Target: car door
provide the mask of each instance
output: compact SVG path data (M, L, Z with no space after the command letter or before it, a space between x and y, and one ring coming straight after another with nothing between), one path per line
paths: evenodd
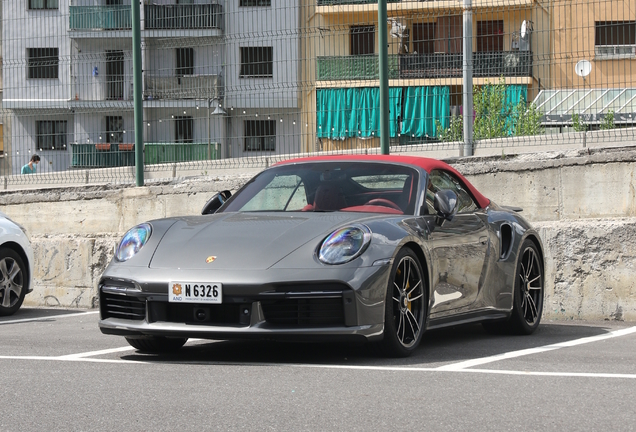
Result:
M440 190L450 189L457 194L459 202L458 211L452 221L445 220L440 226L435 225L428 239L432 242L433 276L432 305L431 314L440 314L470 305L477 299L487 267L487 257L489 245L489 232L485 219L485 213L477 204L457 177L451 173L441 170L435 170L430 173L426 195L426 202L430 216L436 214L433 205L435 193Z

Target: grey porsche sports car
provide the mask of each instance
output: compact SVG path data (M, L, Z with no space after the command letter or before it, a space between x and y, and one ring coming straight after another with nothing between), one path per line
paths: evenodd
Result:
M530 334L538 327L542 313L544 290L544 266L542 244L536 231L518 214L521 209L499 206L482 195L455 169L439 160L404 156L356 155L306 158L286 161L261 172L232 196L228 190L216 194L206 203L200 216L166 218L141 224L126 232L99 283L101 318L99 325L103 333L125 336L130 344L141 351L154 352L179 349L190 338L226 339L245 338L282 339L306 341L352 338L376 343L389 356L407 356L416 349L426 329L479 321L490 331Z

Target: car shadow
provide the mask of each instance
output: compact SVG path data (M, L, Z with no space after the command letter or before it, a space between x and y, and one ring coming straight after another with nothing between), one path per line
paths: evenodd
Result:
M364 366L402 366L435 367L450 363L483 357L487 357L514 351L539 347L607 333L614 329L600 325L569 325L565 323L550 323L541 325L533 335L527 336L488 334L481 325L466 325L426 332L420 346L409 358L387 358L373 344L337 343L297 343L273 341L192 341L176 352L163 354L147 354L137 351L131 354L122 355L120 359L137 361L174 363L243 365L250 364L349 365Z

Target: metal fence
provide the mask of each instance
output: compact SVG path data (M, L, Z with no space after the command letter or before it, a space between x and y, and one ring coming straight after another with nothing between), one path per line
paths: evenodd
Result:
M523 147L545 150L607 142L634 143L636 119L636 1L536 0L472 0L472 44L473 112L466 113L463 106L464 43L462 2L456 1L388 1L388 21L378 23L378 3L371 0L194 0L186 4L173 0L145 1L141 8L142 71L133 70L131 1L109 0L106 6L92 0L2 0L2 89L0 174L5 188L93 182L134 182L135 148L134 73L141 75L143 102L143 167L148 179L211 174L222 168L262 167L286 158L312 154L379 152L379 25L388 30L389 129L391 152L413 152L434 156L460 156L464 150L463 121L473 122L473 154L512 153ZM40 162L28 165L36 154Z

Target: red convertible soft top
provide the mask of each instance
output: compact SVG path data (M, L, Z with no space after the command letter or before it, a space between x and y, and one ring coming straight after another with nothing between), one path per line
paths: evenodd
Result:
M291 159L280 162L276 165L297 163L327 161L371 161L397 163L419 167L430 173L433 170L438 169L447 171L453 173L464 185L470 192L481 208L485 208L490 204L490 200L480 193L464 176L451 166L444 162L436 159L413 156L391 155L334 155L330 156L321 156Z

